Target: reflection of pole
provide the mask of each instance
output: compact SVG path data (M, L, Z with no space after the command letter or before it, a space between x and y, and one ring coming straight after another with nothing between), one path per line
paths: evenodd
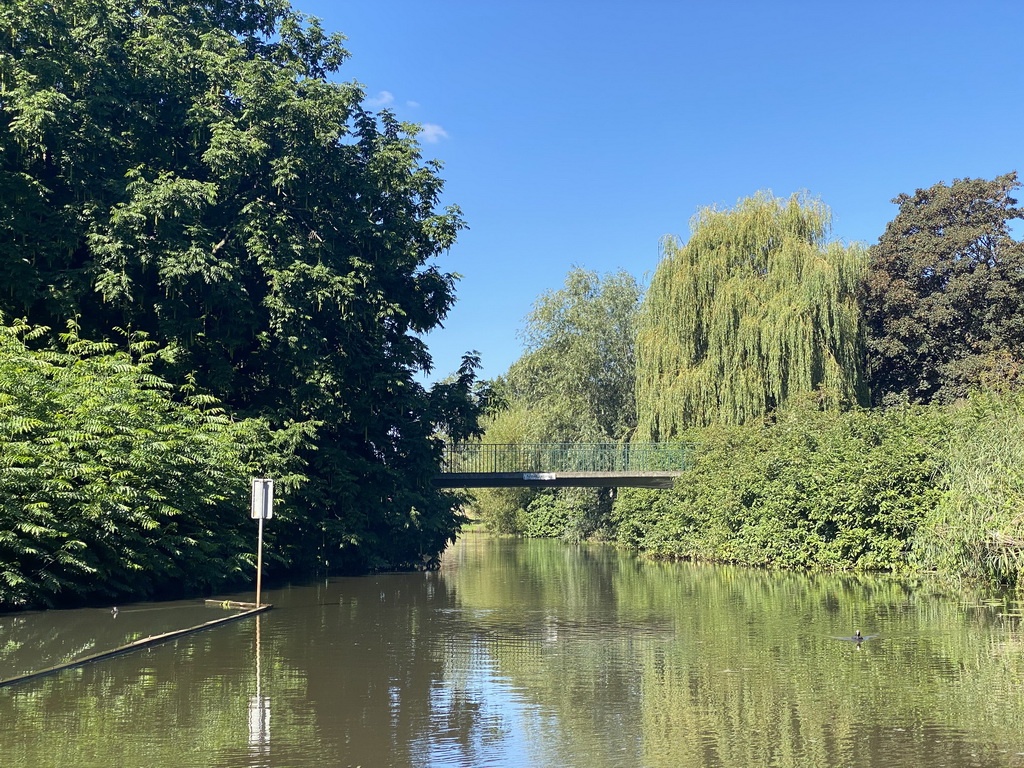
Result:
M262 567L263 534L264 520L261 516L258 521L258 555L257 564L256 587L256 599L255 601L257 606L261 605L261 589ZM257 615L257 644L259 635L259 618Z
M262 703L261 688L261 654L260 631L261 627L260 622L261 616L256 615L255 642L256 668L256 685L257 699Z
M256 662L255 666L256 684L255 696L250 696L248 719L250 752L259 758L249 761L249 766L265 766L270 764L266 761L270 746L270 732L269 728L270 714L270 697L262 697L261 648L261 616L256 616L255 641L255 652Z

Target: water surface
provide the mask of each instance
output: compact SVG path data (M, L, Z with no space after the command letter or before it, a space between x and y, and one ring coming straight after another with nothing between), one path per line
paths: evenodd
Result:
M737 766L902 766L1024 766L1024 640L1018 603L954 599L919 585L888 579L767 573L739 568L645 562L606 547L492 538L470 533L445 556L440 572L336 579L267 592L273 611L158 647L0 690L0 766L82 766L253 766L303 768L350 766L581 766ZM52 657L66 632L70 648L89 642L82 611L47 613L45 632L19 636L9 617L0 617L0 667L30 663L33 642ZM118 618L94 609L87 617L104 631L123 617L163 616L156 606L121 606ZM858 629L874 637L859 644L846 639Z

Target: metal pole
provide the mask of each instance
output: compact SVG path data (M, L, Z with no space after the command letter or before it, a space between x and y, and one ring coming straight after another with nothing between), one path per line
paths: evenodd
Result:
M257 564L256 587L256 605L261 606L261 590L262 568L263 532L264 519L261 516L258 521L258 555Z

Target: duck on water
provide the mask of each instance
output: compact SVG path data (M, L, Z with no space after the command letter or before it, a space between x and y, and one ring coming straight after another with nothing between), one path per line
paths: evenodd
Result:
M862 642L879 637L877 634L869 635L863 635L859 629L857 629L853 636L843 637L831 636L836 639L852 642L856 644L857 649L860 649Z

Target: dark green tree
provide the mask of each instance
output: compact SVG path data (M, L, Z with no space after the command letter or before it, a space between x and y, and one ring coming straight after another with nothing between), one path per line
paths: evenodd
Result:
M900 211L870 253L870 264L863 286L862 306L867 330L867 365L873 403L949 401L965 396L969 390L983 384L1013 382L1024 362L1024 243L1013 238L1008 224L1024 216L1011 192L1021 186L1014 172L991 180L959 179L895 197Z
M174 382L194 373L197 383L239 414L265 416L274 425L305 423L317 426L315 448L305 452L310 482L303 487L309 516L290 532L289 548L327 542L331 566L416 564L437 554L458 525L455 501L429 486L439 454L433 419L465 418L454 430L471 430L472 413L424 390L414 375L432 364L420 335L439 324L454 301L453 275L440 271L431 260L451 245L462 223L458 209L437 210L442 184L436 162L422 160L414 126L364 109L359 85L327 81L348 56L340 40L280 0L55 0L12 0L0 8L0 311L55 328L77 315L84 335L102 339L115 327L144 332L165 348L160 371Z

